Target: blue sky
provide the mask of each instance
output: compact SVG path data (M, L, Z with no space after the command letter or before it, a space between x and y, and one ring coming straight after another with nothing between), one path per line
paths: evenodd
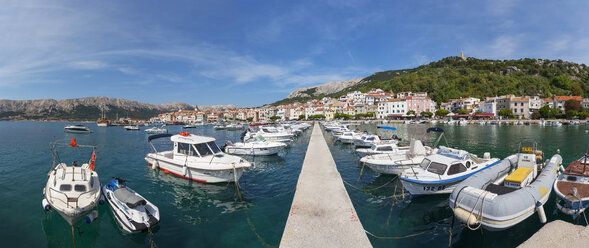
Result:
M294 89L330 82L364 77L382 70L410 68L464 52L466 56L494 59L547 58L589 64L589 1L529 1L507 0L472 1L317 1L231 1L223 0L201 1L0 1L0 99L62 99L95 96L116 97L153 103L182 102L199 105L232 104L239 106L258 106L284 98Z

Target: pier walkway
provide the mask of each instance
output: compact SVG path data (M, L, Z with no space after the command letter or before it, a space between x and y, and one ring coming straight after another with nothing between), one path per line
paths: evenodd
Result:
M524 248L549 247L553 248L564 247L586 247L589 243L589 227L579 225L575 225L571 223L560 220L556 220L546 224L537 232L525 242L518 246L518 248Z
M280 247L372 247L344 186L343 182L321 130L320 125L315 122L301 172L297 183L296 190L287 222L281 240Z

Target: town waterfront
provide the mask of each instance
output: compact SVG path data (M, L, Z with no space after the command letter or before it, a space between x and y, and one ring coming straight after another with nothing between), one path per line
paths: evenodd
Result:
M145 132L126 131L121 127L99 127L88 125L94 132L90 134L69 134L62 132L66 123L42 122L0 122L0 185L5 190L0 204L1 230L0 238L7 247L72 247L70 226L55 211L45 212L41 209L42 190L46 182L51 160L48 143L55 139L77 138L79 143L98 145L96 167L103 184L115 176L129 180L129 185L159 207L162 215L160 224L155 228L153 236L147 234L123 235L118 228L107 205L98 206L100 216L96 222L89 224L80 222L76 240L77 247L144 247L150 244L150 238L160 247L264 247L275 246L280 242L307 147L310 131L306 132L293 142L286 156L250 159L257 165L242 176L239 182L242 188L243 202L239 198L234 184L205 185L151 170L143 158L150 149ZM391 237L409 237L400 239L380 239L368 236L374 247L447 247L452 213L448 205L447 195L411 199L408 195L403 200L400 183L392 176L381 176L367 168L363 169L351 146L335 142L325 133L326 139L363 227L376 236ZM517 150L520 141L536 141L549 158L559 149L566 165L583 154L588 144L587 126L481 126L477 125L457 126L439 125L445 129L448 143L481 156L485 152L490 152L492 157L504 158ZM453 230L452 243L458 247L513 247L523 242L541 227L536 213L520 224L503 232L471 231L456 223ZM397 131L381 132L383 136L396 134L405 140L411 137L421 138L428 126L420 124L388 124L398 128ZM237 141L241 132L216 131L209 125L190 130L198 134L217 138L217 144L222 145L226 140ZM546 205L548 221L559 219L570 221L570 217L553 211L555 199L553 195ZM362 124L358 128L377 132L375 124ZM167 126L171 133L180 132L180 126ZM435 136L426 136L426 143L435 140ZM392 200L396 190L397 201Z

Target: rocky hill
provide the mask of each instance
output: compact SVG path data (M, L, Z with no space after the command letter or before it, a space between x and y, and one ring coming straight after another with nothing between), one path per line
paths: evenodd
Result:
M528 58L515 60L492 60L471 58L449 57L416 68L379 72L360 80L355 84L337 92L324 94L318 93L311 87L297 90L283 100L274 103L274 105L305 101L310 99L328 96L333 97L338 97L349 91L359 90L364 93L373 88L380 88L388 92L412 91L417 92L428 92L430 97L439 103L452 99L471 96L480 98L484 97L509 94L520 95L539 95L543 97L551 97L555 95L589 95L589 67L584 64L580 64L558 60L532 59ZM299 94L309 91L316 94Z
M194 109L195 106L184 103L151 104L123 99L103 97L89 97L85 98L60 100L49 99L33 100L0 100L0 120L95 120L99 118L103 109L107 118L113 119L117 116L141 119L146 119L163 112L176 111L180 109Z
M286 97L286 99L298 98L309 97L316 97L321 95L325 95L335 93L347 88L357 85L361 82L362 78L354 79L346 81L342 81L330 82L317 86L315 86L298 89L293 92Z

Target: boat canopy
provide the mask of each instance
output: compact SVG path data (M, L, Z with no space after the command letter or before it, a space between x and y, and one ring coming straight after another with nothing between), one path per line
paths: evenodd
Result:
M377 126L377 128L385 129L392 130L396 130L396 128L395 127L383 126Z
M174 135L172 134L155 134L157 135L152 135L148 137L148 142L150 142L154 139L162 138L166 137L170 137Z
M428 128L426 131L427 133L434 132L439 132L444 133L445 131L445 130L439 127L430 127L432 128Z

